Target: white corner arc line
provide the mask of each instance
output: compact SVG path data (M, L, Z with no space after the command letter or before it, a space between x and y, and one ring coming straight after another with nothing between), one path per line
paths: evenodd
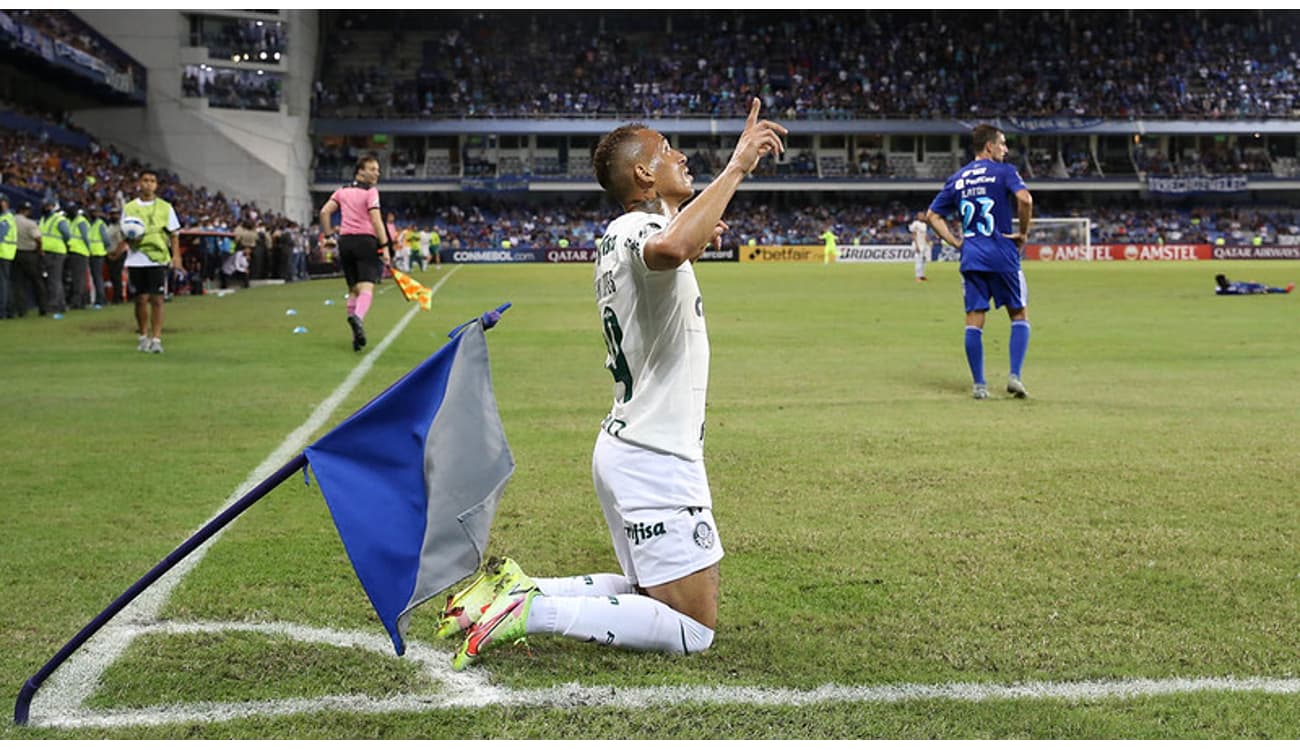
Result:
M76 653L55 671L48 682L36 695L31 710L31 723L38 723L37 716L75 713L97 688L102 674L125 650L140 625L154 623L176 587L202 560L210 547L225 533L222 529L142 593L107 624ZM365 355L344 380L311 414L306 421L290 433L272 453L251 472L204 525L214 519L269 475L281 467L303 449L311 437L326 424L334 412L368 374L379 357L401 333L420 310L413 304L375 348ZM431 290L433 294L461 268L455 265Z

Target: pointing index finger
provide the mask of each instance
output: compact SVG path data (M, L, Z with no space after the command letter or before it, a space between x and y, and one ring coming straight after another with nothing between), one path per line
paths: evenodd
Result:
M746 128L752 127L757 121L759 111L761 107L761 99L754 97L751 101L751 107L746 122Z

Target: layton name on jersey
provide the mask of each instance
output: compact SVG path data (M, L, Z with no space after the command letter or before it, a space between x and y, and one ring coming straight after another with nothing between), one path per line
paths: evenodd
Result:
M963 197L986 194L986 190L980 186L996 182L996 176L986 175L987 167L981 167L964 172L954 185L955 190L963 191Z

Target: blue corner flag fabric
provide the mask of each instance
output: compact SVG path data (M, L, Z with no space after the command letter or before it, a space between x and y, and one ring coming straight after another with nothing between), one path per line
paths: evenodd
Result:
M504 432L493 393L483 324L475 319L449 343L305 451L355 571L400 656L405 651L404 636L411 609L475 571L482 562L497 505L515 465Z

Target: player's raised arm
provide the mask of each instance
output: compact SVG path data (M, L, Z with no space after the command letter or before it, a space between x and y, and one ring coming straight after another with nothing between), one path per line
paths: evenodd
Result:
M788 130L779 124L758 118L762 103L760 99L754 98L742 132L729 162L720 175L681 212L665 231L647 241L644 252L648 264L655 268L672 268L698 257L719 235L719 225L723 212L743 179L751 173L763 156L785 152L782 137L788 134Z
M747 175L753 171L762 157L771 154L784 153L784 145L781 138L789 133L785 127L771 121L758 119L762 101L755 96L752 101L744 130L739 139L727 168L737 166Z

